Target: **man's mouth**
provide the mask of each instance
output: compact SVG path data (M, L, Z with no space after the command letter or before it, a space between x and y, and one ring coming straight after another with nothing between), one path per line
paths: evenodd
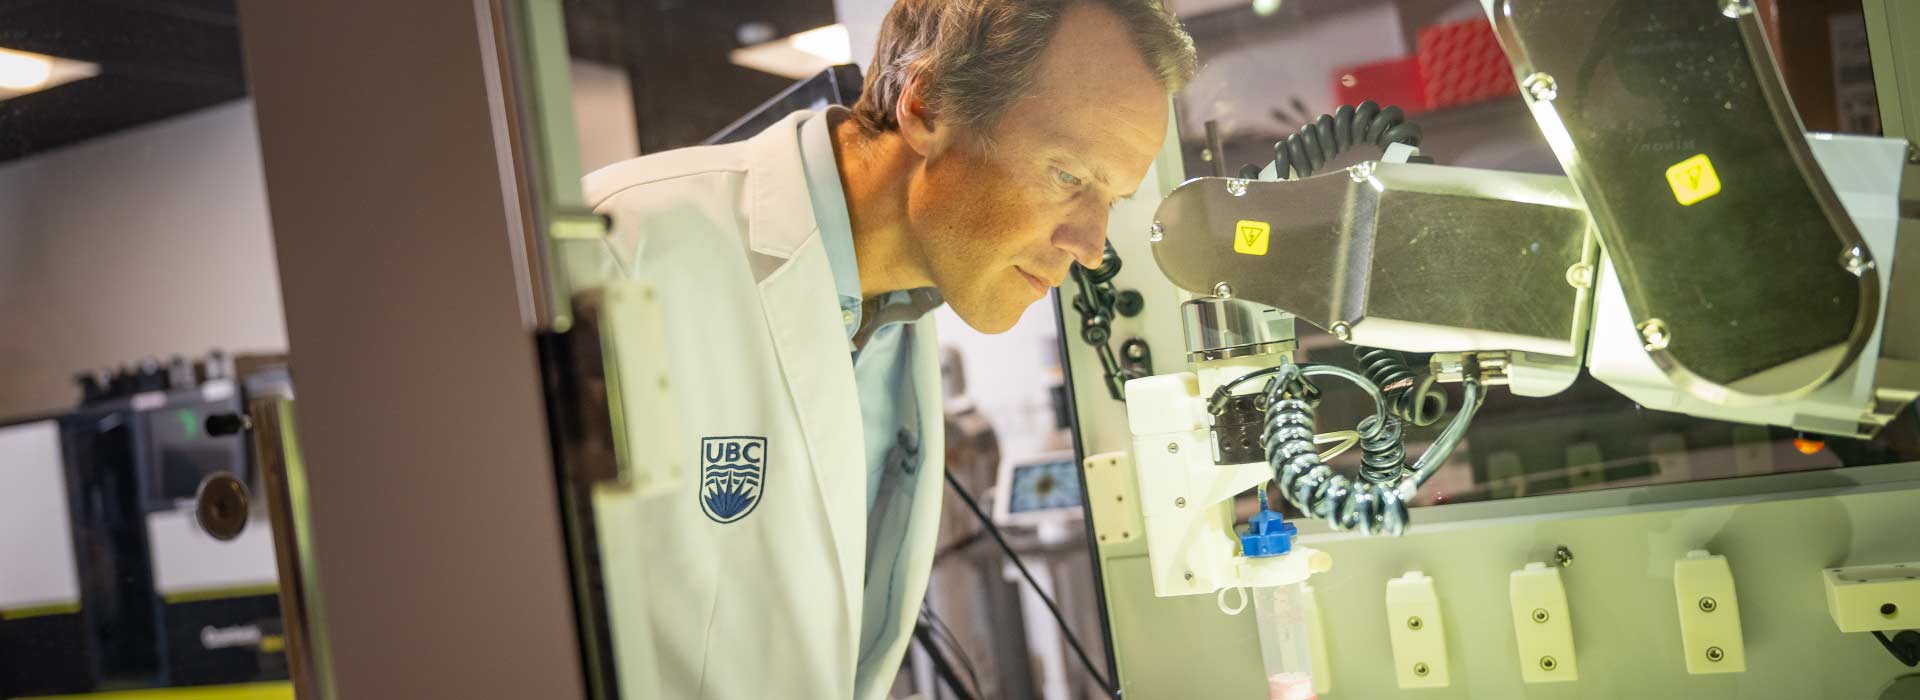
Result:
M1027 271L1020 267L1016 266L1016 270L1025 278L1037 293L1043 296L1047 294L1054 285L1046 280Z

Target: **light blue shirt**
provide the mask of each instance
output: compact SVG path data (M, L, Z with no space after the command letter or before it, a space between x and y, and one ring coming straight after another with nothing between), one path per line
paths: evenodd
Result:
M832 271L855 373L864 431L867 479L867 506L872 511L888 462L916 458L920 438L914 433L917 417L900 415L901 408L914 406L911 360L902 343L904 324L917 320L942 301L931 289L890 292L870 302L863 300L848 210L832 140L831 128L851 115L844 107L832 107L802 123L800 145L812 208Z
M874 580L877 564L881 571L892 570L893 562L875 561L876 541L901 522L897 518L911 503L895 503L896 498L911 497L912 476L928 456L921 453L919 405L906 324L920 319L943 301L932 288L890 292L871 300L863 299L848 209L832 139L832 128L851 115L842 107L832 107L806 120L800 127L800 148L812 209L832 272L851 359L862 421L866 476L867 536L866 586L859 646L860 666L868 665L885 630L893 628L890 603L894 596L894 579Z

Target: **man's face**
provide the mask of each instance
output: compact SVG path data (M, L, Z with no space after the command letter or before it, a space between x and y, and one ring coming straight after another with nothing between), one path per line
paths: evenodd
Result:
M908 196L908 228L933 282L958 315L977 330L993 334L1009 329L1032 303L1066 280L1072 262L1097 267L1103 251L1109 210L1118 199L1132 195L1144 178L1165 136L1168 116L1167 95L1134 47L1123 25L1105 10L1084 2L1067 11L1043 56L1033 87L984 133L936 124L939 147L930 153Z

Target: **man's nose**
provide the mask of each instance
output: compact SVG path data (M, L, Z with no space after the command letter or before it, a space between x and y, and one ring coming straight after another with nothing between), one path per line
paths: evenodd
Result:
M1097 268L1103 261L1107 224L1107 213L1104 208L1090 207L1065 225L1056 229L1055 245L1070 254L1076 262L1089 269Z

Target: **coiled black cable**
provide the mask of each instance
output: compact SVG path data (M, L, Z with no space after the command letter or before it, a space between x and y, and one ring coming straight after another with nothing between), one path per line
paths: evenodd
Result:
M1399 419L1391 417L1384 418L1384 426L1376 430L1375 426L1382 421L1381 417L1372 415L1362 419L1357 428L1362 437L1358 441L1362 453L1359 473L1366 482L1384 484L1396 481L1406 472L1406 452L1403 437L1403 424Z
M1268 409L1262 443L1283 496L1303 512L1328 522L1336 530L1358 529L1365 534L1403 534L1409 519L1407 508L1394 483L1358 482L1334 472L1320 457L1313 441L1315 421L1314 406L1306 400L1305 368L1289 363L1281 365L1266 386ZM1369 432L1364 421L1360 430L1363 441L1382 437Z
M1398 107L1390 106L1384 108L1369 99L1357 106L1342 105L1331 114L1323 114L1316 120L1302 126L1299 131L1275 143L1273 163L1277 179L1290 179L1289 170L1298 178L1311 176L1342 152L1361 144L1371 144L1383 149L1396 142L1416 147L1421 143L1422 131L1418 125L1407 121L1405 113ZM1258 165L1246 165L1240 172L1240 178L1256 179L1263 168Z
M1353 353L1362 374L1379 387L1387 399L1391 415L1398 420L1422 427L1434 424L1447 409L1447 398L1445 393L1433 390L1431 382L1423 382L1421 374L1411 367L1403 354L1397 351L1359 346L1353 346Z

